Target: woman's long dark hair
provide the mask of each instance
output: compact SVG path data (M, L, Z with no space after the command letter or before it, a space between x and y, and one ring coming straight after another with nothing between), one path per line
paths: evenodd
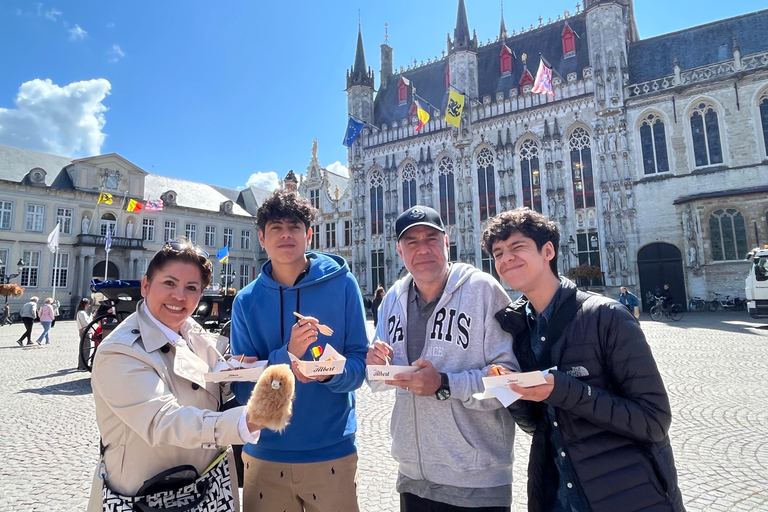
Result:
M90 304L90 300L86 298L83 298L77 307L76 312L78 312L86 309Z

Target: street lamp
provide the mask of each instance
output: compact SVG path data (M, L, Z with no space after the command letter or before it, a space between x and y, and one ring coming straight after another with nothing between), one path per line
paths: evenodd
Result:
M571 237L570 235L567 243L569 250L574 257L577 257L576 248L576 242L572 236Z
M17 268L18 272L14 274L5 274L5 265L1 258L0 260L0 266L2 269L0 272L0 284L8 284L12 280L19 276L23 270L24 265L25 267L25 262L21 258L17 263ZM5 295L5 302L7 305L8 299L8 295Z
M234 270L230 273L227 272L227 267L221 269L220 274L220 280L224 289L224 296L228 295L227 294L228 289L229 285L233 283L237 274Z

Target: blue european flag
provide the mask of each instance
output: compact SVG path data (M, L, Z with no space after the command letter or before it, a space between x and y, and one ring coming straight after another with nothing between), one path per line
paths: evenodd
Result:
M355 120L354 118L350 117L349 119L345 137L343 141L343 145L349 148L351 147L357 138L364 127L364 123Z

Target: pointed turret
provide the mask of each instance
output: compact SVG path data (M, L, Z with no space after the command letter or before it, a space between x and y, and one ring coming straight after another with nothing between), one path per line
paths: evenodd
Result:
M501 14L500 33L499 37L503 42L508 36L507 31L505 23L503 5L503 1L501 4Z
M374 87L374 78L373 71L367 67L366 62L363 42L361 29L359 26L356 52L354 64L347 76L347 88L357 85L360 85Z
M454 36L451 48L451 52L473 50L477 50L476 40L471 37L468 22L464 0L459 0L456 26L454 30Z

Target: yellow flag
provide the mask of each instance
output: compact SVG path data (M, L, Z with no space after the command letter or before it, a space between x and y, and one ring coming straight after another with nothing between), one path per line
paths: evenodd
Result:
M108 193L105 193L101 192L98 199L97 204L103 203L105 204L109 204L109 205L113 204L113 198L112 194Z
M459 94L452 89L451 88L445 114L445 121L451 124L457 128L460 126L462 112L464 107L465 99L464 95Z

